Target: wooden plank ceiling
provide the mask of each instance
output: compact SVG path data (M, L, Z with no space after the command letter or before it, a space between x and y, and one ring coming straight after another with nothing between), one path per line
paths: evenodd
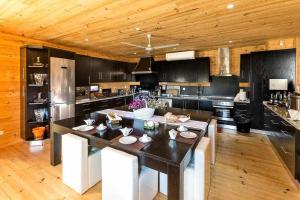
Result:
M105 53L135 57L139 57L145 54L144 50L122 44L120 42L128 42L146 46L146 33L153 33L152 45L162 45L172 43L180 43L176 49L170 48L153 52L153 54L161 54L167 52L186 50L202 50L211 49L222 46L238 46L259 44L271 38L299 35L300 27L300 0L189 0L125 0L121 1L109 0L0 0L0 32L8 33L79 48ZM234 9L226 9L229 3L234 3Z

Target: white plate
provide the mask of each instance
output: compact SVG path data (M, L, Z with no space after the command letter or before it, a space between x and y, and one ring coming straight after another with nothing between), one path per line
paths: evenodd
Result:
M179 126L177 129L177 131L182 132L188 131L187 127L186 129L186 126L184 130L179 130Z
M197 136L197 134L193 132L181 132L180 135L181 136L185 138L192 139L192 138L196 138Z
M73 130L82 131L84 132L87 131L94 129L94 126L83 125L81 126L72 128Z
M133 136L124 136L126 137L121 137L119 140L120 143L123 144L132 144L136 142L137 140L137 138Z
M142 136L141 138L140 136L139 141L143 143L147 143L153 140L152 139L152 138L148 136L146 140L144 140Z
M99 131L103 131L107 129L107 126L103 126L103 128L101 130L98 125L97 130Z

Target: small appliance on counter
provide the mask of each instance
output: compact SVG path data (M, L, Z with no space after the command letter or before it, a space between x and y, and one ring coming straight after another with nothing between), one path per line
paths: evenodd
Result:
M88 87L76 87L75 92L76 100L78 100L89 99L90 93L89 89L90 91L90 88Z
M243 89L240 89L239 93L235 96L234 101L237 102L244 102L248 101L247 96L246 90L245 92Z

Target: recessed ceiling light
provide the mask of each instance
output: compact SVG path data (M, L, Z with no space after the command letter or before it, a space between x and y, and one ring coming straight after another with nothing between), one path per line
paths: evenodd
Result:
M132 54L136 55L138 53L135 52Z
M231 40L227 42L231 43L234 41Z
M233 3L229 3L227 6L227 9L233 9L235 5Z
M176 50L178 48L175 47L172 49Z
M138 27L135 28L136 31L140 31L140 28Z
M84 41L87 42L90 40L87 38L85 38Z

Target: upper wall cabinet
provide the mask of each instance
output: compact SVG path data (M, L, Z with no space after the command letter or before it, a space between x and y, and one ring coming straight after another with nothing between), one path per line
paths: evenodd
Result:
M251 60L251 55L249 54L242 54L240 57L240 82L249 82L250 80L250 76Z
M78 86L87 86L91 83L90 70L90 57L81 55L75 55L75 85Z
M76 70L75 79L76 86L87 86L91 84L91 83L106 82L130 81L134 80L133 79L131 73L132 69L135 64L124 62L92 57L81 55L75 55L75 66Z
M198 58L194 60L172 61L159 61L155 62L154 66L154 70L158 72L158 80L161 82L209 82L210 64L210 59L207 57L203 58Z

